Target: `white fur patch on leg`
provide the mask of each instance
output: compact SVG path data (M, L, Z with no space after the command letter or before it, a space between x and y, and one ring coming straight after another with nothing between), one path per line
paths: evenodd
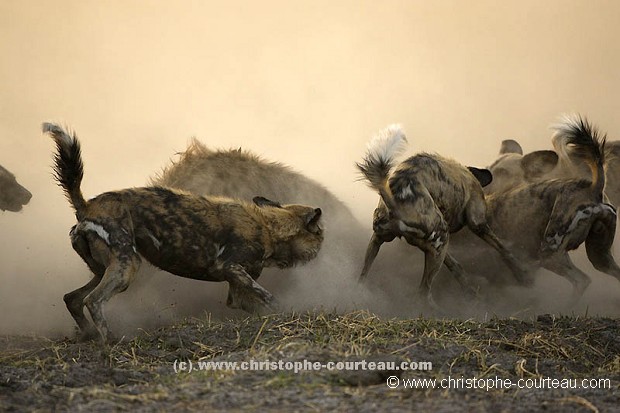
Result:
M102 225L95 223L91 221L83 221L79 226L79 230L89 231L93 231L109 245L110 243L109 237L109 233L104 229Z
M590 206L578 211L574 216L565 234L561 234L557 233L553 236L549 237L546 239L549 245L549 248L554 251L558 249L562 243L566 235L574 231L582 220L585 220L590 218L594 215L598 214L604 211L610 212L615 215L616 213L614 209L610 205L604 204L597 204L599 205Z

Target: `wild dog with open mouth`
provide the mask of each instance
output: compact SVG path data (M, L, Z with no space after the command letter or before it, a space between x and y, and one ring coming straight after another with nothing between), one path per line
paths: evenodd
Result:
M620 270L611 253L615 232L617 215L614 207L604 201L606 140L584 117L576 116L565 116L559 124L555 126L554 143L559 143L568 153L560 156L567 162L581 160L590 170L590 179L554 179L519 185L512 189L487 196L489 222L494 231L502 238L510 241L515 254L532 268L542 267L568 279L573 284L573 303L580 298L591 281L589 277L575 266L570 259L568 252L577 248L585 242L587 256L596 269L620 280ZM525 222L528 229L524 230Z
M254 199L254 204L218 197L202 197L163 187L150 187L126 189L104 193L90 200L85 200L80 189L83 173L80 145L75 134L70 135L57 125L44 122L42 131L50 133L57 146L54 169L55 177L74 209L78 222L70 232L72 245L94 274L94 278L84 286L65 295L64 300L69 311L77 323L83 338L99 337L104 340L108 338L109 331L102 307L110 298L128 287L143 258L163 270L183 277L208 281L226 281L230 284L227 305L249 311L273 305L273 296L255 281L264 267L275 266L283 268L306 262L316 257L323 240L323 232L320 226L321 209L300 205L282 205L260 197ZM88 308L95 326L88 321L83 312L84 304Z
M0 210L14 212L18 212L30 201L32 194L24 187L18 183L14 175L2 166L0 166Z
M434 277L444 262L462 285L466 286L466 277L461 266L447 251L450 233L455 233L466 225L478 236L498 251L519 282L527 283L526 272L492 231L486 221L486 207L482 187L491 182L492 176L488 170L463 166L455 161L433 154L422 153L411 157L400 163L392 173L395 158L404 148L406 137L398 125L392 125L375 136L368 146L368 150L362 162L356 165L371 187L380 193L380 200L373 217L373 234L367 249L364 266L359 279L366 277L382 243L391 241L396 237L404 237L408 243L421 249L425 255L425 263L420 292L430 304L434 305L431 293L431 285Z

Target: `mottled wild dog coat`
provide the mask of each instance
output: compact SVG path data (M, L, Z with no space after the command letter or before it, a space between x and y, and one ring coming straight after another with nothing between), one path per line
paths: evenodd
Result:
M18 183L14 175L2 166L0 166L0 210L5 211L17 212L21 210L24 205L28 204L32 196L32 195L28 190Z
M161 269L180 276L204 281L227 281L229 285L228 306L251 311L272 304L273 298L271 294L255 282L264 267L275 266L282 268L309 261L316 256L323 240L323 232L319 225L321 209L300 205L282 205L257 196L254 204L216 197L201 197L163 187L134 188L104 193L88 201L83 198L80 187L83 171L79 141L57 125L45 123L42 131L50 133L57 146L54 169L56 178L75 210L78 223L71 230L72 245L94 274L94 278L84 286L65 295L64 299L84 338L100 336L104 340L108 335L108 327L102 312L103 304L114 295L128 287L143 258ZM83 311L84 304L88 308L96 328L86 318Z
M559 155L567 162L581 161L590 171L589 179L554 179L519 185L512 189L487 196L490 224L498 235L511 242L514 251L521 260L533 268L542 267L563 276L573 284L573 301L581 297L591 279L571 262L568 252L577 248L585 242L587 256L596 269L620 279L620 269L611 255L611 248L614 240L617 216L615 208L604 201L603 192L605 185L605 139L584 117L576 116L565 116L559 124L555 126L554 145L562 147L568 153ZM526 231L522 223L527 223Z
M411 157L402 162L391 172L395 164L395 158L404 148L407 139L398 125L392 125L378 134L369 144L366 156L357 166L371 187L380 193L379 205L374 212L373 227L374 232L369 244L360 278L365 278L382 244L391 241L396 237L404 237L409 244L419 247L425 253L425 264L420 291L432 305L431 286L434 277L443 263L453 272L461 284L465 285L465 275L461 267L448 252L449 234L460 230L463 226L467 226L477 235L496 249L521 283L526 281L525 271L491 230L486 221L486 207L482 187L490 182L492 178L490 171L471 167L467 168L454 161L435 154L422 153Z

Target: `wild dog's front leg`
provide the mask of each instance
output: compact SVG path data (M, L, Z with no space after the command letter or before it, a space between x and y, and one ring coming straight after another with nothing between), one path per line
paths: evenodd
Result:
M383 242L375 232L373 234L367 248L365 256L364 265L359 278L360 282L364 281L378 253Z
M444 259L444 263L449 270L450 270L466 293L472 297L478 297L478 291L472 287L469 281L469 278L466 272L457 260L447 252Z
M229 290L227 304L230 308L239 308L251 313L266 309L274 311L278 308L272 294L257 283L249 273L240 264L226 264L218 271L221 278L229 283Z
M470 226L470 228L474 233L497 251L504 262L509 268L517 280L519 284L527 286L533 285L533 279L529 274L528 270L517 260L510 250L508 250L487 224L483 224L475 226Z

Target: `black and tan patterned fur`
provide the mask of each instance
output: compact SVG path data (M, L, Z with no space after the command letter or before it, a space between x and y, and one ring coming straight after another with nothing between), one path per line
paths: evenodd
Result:
M99 337L106 340L109 331L102 307L111 297L127 288L143 259L163 270L183 277L207 281L229 282L228 306L251 311L273 306L273 296L255 281L264 267L276 266L282 268L307 262L317 255L323 239L323 232L319 225L321 212L319 208L300 205L282 205L257 196L253 204L220 197L203 197L163 187L133 188L104 193L87 201L83 198L80 187L83 171L79 142L75 135L70 135L57 125L45 123L42 129L51 135L57 146L54 169L57 180L75 210L78 223L71 230L72 245L94 274L94 278L84 286L65 295L64 300L69 311L76 321L84 338ZM83 314L84 305L88 308L94 323L94 327Z
M380 194L379 204L374 213L373 226L374 232L369 244L360 278L365 279L382 244L402 236L409 244L419 247L425 254L425 266L419 292L432 304L431 285L434 277L444 262L464 286L466 278L460 264L448 253L449 235L466 226L498 251L504 261L508 264L519 281L526 282L525 271L491 230L486 221L486 207L482 187L490 182L492 177L489 171L475 168L467 168L454 161L435 154L422 153L408 158L396 166L395 157L403 149L406 139L399 127L394 125L380 133L374 138L363 161L357 165L370 186Z

